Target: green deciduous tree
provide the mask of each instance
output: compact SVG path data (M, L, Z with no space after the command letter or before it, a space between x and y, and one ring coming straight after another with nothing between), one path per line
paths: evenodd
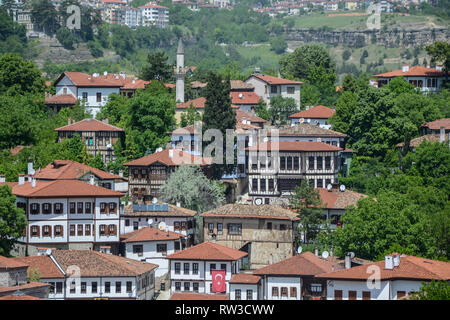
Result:
M417 293L413 293L410 298L412 300L450 300L450 283L447 281L439 281L434 279L430 282L423 282L421 287Z
M283 125L288 124L289 120L288 116L298 111L298 108L296 102L293 98L287 98L280 96L275 96L270 99L270 106L269 110L270 120L272 124Z
M0 94L6 93L13 94L38 93L44 93L45 82L41 75L41 71L37 69L32 61L25 60L19 54L5 54L0 59Z
M48 0L34 0L31 5L32 9L31 11L32 13L31 19L33 23L37 24L46 34L51 35L55 34L56 30L58 30L60 26L58 14L54 5Z
M22 234L26 227L27 222L24 210L16 207L15 202L16 198L8 184L3 186L0 186L0 255L7 256L10 252L17 240Z
M429 56L431 56L432 62L437 63L435 62L442 63L444 68L443 70L446 72L446 81L448 81L448 75L450 71L450 43L446 42L438 41L432 45L425 47L425 49Z
M291 207L298 215L300 219L301 229L304 234L304 242L306 243L315 239L320 231L320 226L323 222L323 211L322 202L318 191L305 180L302 180L300 185L295 188L289 200Z
M180 127L185 127L191 125L193 125L196 121L200 121L202 118L201 114L196 109L193 104L190 104L188 108L186 108L186 111L181 114L180 125Z

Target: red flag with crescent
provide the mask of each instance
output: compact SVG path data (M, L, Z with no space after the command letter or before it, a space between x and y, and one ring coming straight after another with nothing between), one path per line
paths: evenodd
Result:
M226 292L226 283L225 279L226 271L224 270L213 270L211 271L212 279L212 292Z

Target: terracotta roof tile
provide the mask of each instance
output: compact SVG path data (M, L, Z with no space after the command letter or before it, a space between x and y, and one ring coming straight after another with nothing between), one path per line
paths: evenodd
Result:
M261 99L259 95L258 95L254 92L236 91L232 91L234 92L230 92L230 95L232 100L232 104L239 105L257 105L260 99Z
M120 235L121 240L126 243L133 242L139 242L158 241L173 240L177 240L185 236L179 233L162 231L156 228L153 228L149 226L134 231L132 232Z
M150 271L158 267L157 265L150 263L143 263L139 261L118 256L110 254L106 254L91 250L54 250L52 254L60 266L65 270L72 265L77 265L80 269L80 275L84 277L105 276L111 277L118 276L136 276Z
M335 131L328 129L322 128L318 126L307 123L299 123L294 125L288 125L277 129L280 137L337 137L342 138L347 136L346 134ZM271 134L271 130L267 133L269 137Z
M246 150L253 151L277 151L276 148L280 151L337 151L341 151L342 149L338 147L327 144L322 142L312 141L278 141L278 144L270 141L258 145L246 148Z
M88 118L59 128L54 129L56 130L54 131L120 131L124 131L123 129L103 122L96 119Z
M425 141L432 142L440 142L440 137L435 135L429 134L422 136L412 139L411 139L410 143L410 147L416 147L418 146ZM402 142L397 144L398 147L402 147L404 146L404 142ZM448 135L446 135L445 138L446 142L448 139Z
M6 295L8 296L4 296L0 297L0 300L43 300L37 297L26 295Z
M18 261L14 258L10 258L6 257L0 255L0 269L4 269L21 268L25 268L29 266L27 264L20 261Z
M29 282L26 284L8 287L0 287L0 293L5 293L10 292L12 293L18 290L22 290L20 291L31 289L46 287L50 287L50 284L46 283L38 282Z
M304 110L294 114L290 115L289 118L310 118L327 119L334 115L335 111L335 110L332 109L322 105L318 105L307 110Z
M230 282L232 284L258 284L261 279L261 277L256 275L250 274L244 274L240 273L242 274L233 274L231 279Z
M126 216L135 216L148 217L155 216L160 217L158 216L171 217L191 217L195 216L196 213L197 212L186 208L178 207L179 206L169 204L168 206L169 210L167 212L163 211L140 211L134 212L133 209L133 205L129 205L125 207L124 214Z
M115 79L108 79L107 77L101 76L95 77L89 74L78 72L65 72L58 78L57 83L65 74L77 87L120 87L124 84L120 81L116 81Z
M236 112L236 123L242 123L243 120L247 120L251 122L252 123L266 123L267 121L255 115L245 111L238 109L234 111Z
M70 94L58 94L60 95L55 95L45 98L45 104L74 104L72 105L76 104L77 100L77 98Z
M74 179L78 179L86 174L90 173L96 176L101 179L109 179L113 180L117 179L124 180L124 178L114 174L111 174L102 170L95 168L89 166L75 161L69 160L55 160L44 168L36 172L34 176L37 179L48 180L65 179L63 180Z
M422 124L422 127L426 127L432 130L439 130L441 126L445 127L445 130L450 130L450 118L442 118L444 119L440 119L430 122L429 122Z
M41 180L43 181L36 181L36 186L32 188L32 183L26 182L22 185L15 184L12 188L13 194L25 197L43 198L54 197L81 197L85 196L90 197L96 196L111 197L122 197L124 193L122 193L105 188L97 186L78 180L59 180L47 181Z
M298 220L296 213L287 209L285 209L279 206L265 204L259 206L255 205L234 203L232 204L227 204L223 206L216 208L201 214L202 217L219 217L242 218L254 218L286 220L294 221Z
M258 74L254 74L251 76L253 76L264 81L265 82L271 85L278 85L297 84L302 84L303 82L298 81L294 81L280 78L268 75Z
M154 163L158 162L164 164L168 166L177 166L185 164L191 164L208 165L212 163L211 158L204 158L199 156L195 156L187 152L181 150L173 149L165 149L165 150L148 155L131 161L124 164L126 166L148 166ZM173 150L173 155L171 158L169 150Z
M176 105L176 109L184 109L188 108L191 104L197 109L203 109L205 108L206 98L204 97L201 97L181 103Z
M242 251L237 250L211 242L204 242L197 245L186 249L181 251L176 252L167 256L166 259L185 260L191 260L222 261L233 261L238 260L247 255L247 253Z
M230 80L230 84L231 90L246 90L246 91L250 90L254 90L254 86L241 80Z
M292 257L287 259L256 270L253 273L257 275L274 275L307 276L311 276L333 271L333 266L335 269L341 267L336 263L330 262L316 256L310 252L305 252L303 253Z
M422 66L411 66L408 71L404 72L401 69L389 72L376 75L373 76L379 78L389 78L403 76L418 76L439 77L443 77L445 76L445 72L437 69L429 68Z
M229 295L227 294L210 294L190 293L180 293L176 292L171 296L169 300L229 300Z
M431 280L450 280L450 263L441 261L427 259L413 256L401 255L399 266L391 270L389 269L385 269L385 262L384 260L348 269L331 272L319 275L318 278L337 279L360 280L367 280L371 273L367 273L367 268L373 265L378 266L381 270L380 274L381 280L404 279Z
M39 256L17 257L16 256L15 260L19 262L26 263L29 267L29 269L35 269L39 270L41 279L56 278L64 278L64 274L61 271L51 259L49 255L41 255Z
M344 192L337 190L328 191L326 188L316 188L319 192L322 201L322 205L328 209L344 209L351 205L357 206L356 205L359 199L368 197L366 195L346 189Z

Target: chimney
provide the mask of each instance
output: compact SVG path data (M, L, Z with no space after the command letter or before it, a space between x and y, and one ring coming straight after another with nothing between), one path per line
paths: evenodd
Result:
M181 207L181 203L177 201L176 204L177 207Z
M123 170L119 170L119 176L122 177L123 177Z
M33 177L32 179L31 186L32 184L32 188L36 187L36 178Z
M109 120L106 118L101 120L103 121L102 122L106 124L109 124Z
M169 149L169 158L173 158L173 149Z
M95 185L94 175L91 174L90 177L89 183L92 185Z
M313 252L315 252L315 256L319 256L319 252L318 247L315 247L315 251Z
M29 175L33 175L35 172L35 170L33 168L33 163L30 159L28 162L27 170L27 174Z
M392 254L393 258L393 266L395 267L399 267L400 263L400 254L396 253L394 253Z
M440 143L444 142L445 140L445 128L446 127L442 126L440 128Z
M350 254L347 253L345 256L345 269L350 269L351 267L351 259Z
M392 270L394 269L394 265L393 258L391 255L387 255L386 257L385 255L385 269Z
M255 67L254 72L256 74L260 74L260 68L259 67Z
M436 65L436 70L442 71L443 67L442 65Z
M403 65L402 68L402 72L408 72L409 70L409 65Z
M4 174L0 174L0 183L5 183L6 181L6 176Z
M25 177L26 182L30 182L31 183L32 182L32 178L34 178L30 175L26 176Z
M19 174L18 181L18 185L24 185L25 181L25 177L24 174Z
M426 68L429 69L430 69L430 65L427 65Z
M68 119L68 124L69 126L72 122L71 123L72 120L69 116Z

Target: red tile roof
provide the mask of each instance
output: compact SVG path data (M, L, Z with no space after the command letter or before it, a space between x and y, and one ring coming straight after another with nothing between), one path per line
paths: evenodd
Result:
M206 98L204 97L201 97L181 103L176 105L176 109L184 109L188 108L191 104L197 109L203 109L205 108Z
M54 160L52 163L48 164L45 168L41 169L35 173L34 177L37 179L48 180L54 180L61 179L65 180L78 179L87 174L90 173L94 175L103 180L108 179L114 180L119 179L124 180L124 178L114 174L111 174L102 170L95 168L89 166L75 161L69 160Z
M98 186L93 185L79 180L58 180L46 181L44 180L40 181L38 180L35 187L32 187L32 183L26 181L23 185L15 184L12 188L12 193L18 196L38 198L61 197L121 197L125 194ZM0 186L4 184L0 182Z
M38 282L29 282L26 284L8 287L0 287L0 293L14 292L18 290L24 291L23 290L40 288L45 287L50 287L50 284L46 283Z
M259 95L258 96L255 92L239 91L232 91L234 92L230 92L230 95L232 100L232 104L239 105L257 105L260 99L261 99Z
M290 115L289 118L310 118L327 119L334 115L335 111L335 110L332 109L322 105L319 105L314 107L307 110L304 110L294 114Z
M121 89L145 89L146 87L150 82L150 81L143 80L129 79L129 80L125 82Z
M176 292L171 296L169 300L229 300L229 295L227 294L210 294L190 293L181 293Z
M326 138L333 137L342 138L347 136L346 134L328 129L323 128L319 126L303 122L305 123L297 123L294 125L287 125L280 128L276 128L279 137L322 137ZM269 130L267 134L270 136L272 135L272 130Z
M235 110L236 114L236 123L242 123L243 120L247 120L251 122L252 123L266 123L267 121L257 116L245 111L238 109Z
M297 214L292 211L280 207L275 205L268 205L266 204L258 206L256 205L234 203L232 204L227 204L223 206L216 208L201 214L202 217L243 218L270 219L285 220L289 220L294 221L298 220Z
M389 78L403 76L415 76L436 77L443 77L445 76L445 72L437 69L429 68L422 66L411 66L408 71L404 72L401 69L389 72L376 75L374 75L374 77L381 78Z
M39 256L18 257L14 258L15 261L24 263L28 265L30 269L35 269L39 270L40 276L41 279L58 278L64 278L64 274L61 271L53 261L48 255L41 255Z
M166 257L167 259L184 260L191 260L222 261L233 261L238 260L247 255L247 253L242 251L237 250L211 242L204 242L197 245L186 249L181 251L176 252Z
M256 275L250 274L233 274L231 280L230 279L230 284L258 284L261 279L261 277Z
M280 78L268 75L258 74L251 75L271 85L285 85L292 84L296 85L304 83L299 81L294 81Z
M243 90L247 91L250 90L254 90L254 86L252 84L244 82L245 81L239 80L230 80L230 84L231 90Z
M8 258L0 255L0 269L5 269L20 268L24 268L28 267L28 265L20 261L18 261L13 258Z
M123 132L124 130L123 129L92 118L89 118L58 128L55 129L55 131L106 131L110 132L113 131L118 131Z
M4 296L0 297L0 300L43 300L37 297L26 295L6 295L8 296Z
M91 250L56 250L51 253L60 266L65 270L70 266L75 265L80 268L80 275L83 277L95 277L99 276L116 277L127 277L139 275L150 271L158 267L157 265L150 263L143 263L139 261L118 256L110 254L106 254Z
M11 148L11 155L14 156L18 154L19 152L25 148L25 146L24 146L21 145L17 146L13 148Z
M351 205L357 206L356 205L359 199L368 197L366 195L346 189L344 192L337 190L328 191L326 188L315 188L319 191L320 197L322 201L322 205L327 209L344 209Z
M440 142L440 137L432 134L428 134L423 136L421 136L410 140L410 147L416 147L418 146L425 141L432 142ZM402 147L404 146L404 142L400 142L402 143L399 143L395 146ZM446 135L445 138L446 141L448 141L448 135Z
M335 268L341 267L336 263L330 262L316 256L310 252L305 252L303 253L284 260L259 269L252 272L257 275L271 275L294 276L310 276L317 275L323 273L330 272Z
M58 79L55 83L57 83L66 75L76 86L81 87L120 87L124 84L120 81L103 76L94 77L94 76L89 74L78 72L64 72Z
M367 268L374 265L379 267L381 280L405 279L428 280L450 280L450 263L441 261L427 259L413 256L401 255L399 266L391 270L389 269L385 269L385 262L384 260L348 269L331 272L319 275L318 278L350 280L362 280L366 281L372 273L367 273Z
M45 98L45 104L63 104L72 105L76 104L77 100L77 98L70 94L58 94L60 95L55 95L48 97Z
M127 233L120 235L121 240L126 243L137 242L159 241L172 240L177 240L185 236L179 233L162 231L158 229L149 226Z
M312 141L278 141L278 147L276 143L270 141L258 145L246 148L246 150L253 151L277 151L277 149L280 151L308 151L306 152L313 151L340 151L343 149L338 147L327 144L322 142Z
M187 152L180 150L174 149L165 149L165 150L148 155L126 163L123 165L128 166L148 166L154 163L160 163L164 164L168 166L177 166L185 164L193 164L208 165L212 163L211 158L205 158L193 155ZM171 158L168 151L173 150L173 155Z
M440 130L440 127L445 127L445 130L450 130L450 118L442 118L444 119L440 119L430 122L429 122L422 124L422 127L426 127L430 129L431 130Z

